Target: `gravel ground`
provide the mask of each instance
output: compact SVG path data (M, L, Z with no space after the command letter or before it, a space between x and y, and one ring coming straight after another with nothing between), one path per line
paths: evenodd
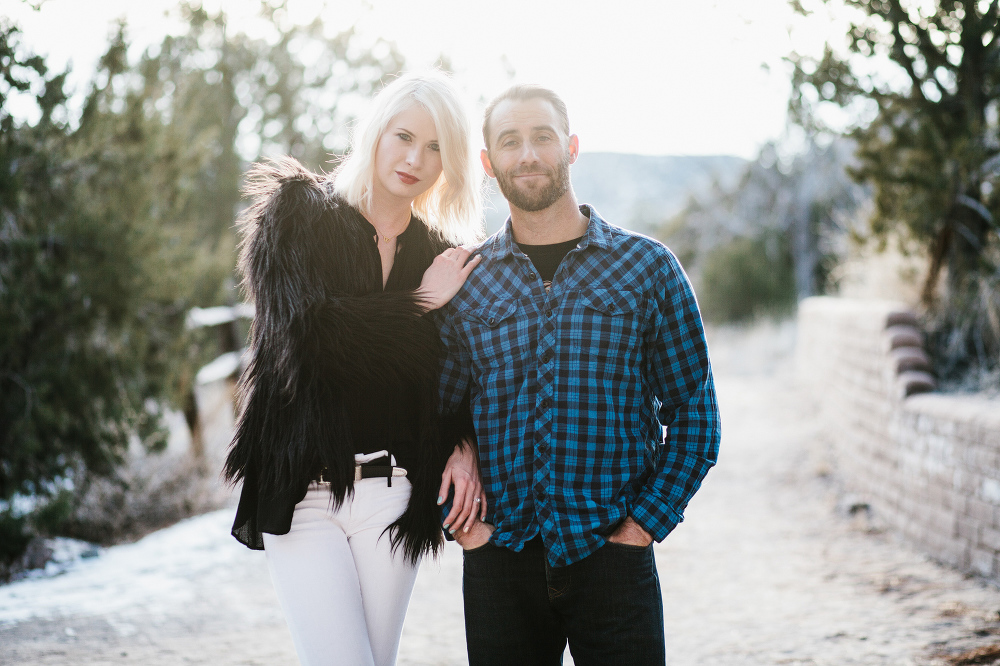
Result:
M1000 643L1000 596L996 587L936 565L879 529L873 518L839 513L836 474L813 404L794 386L789 358L795 329L771 326L745 331L719 331L710 336L723 415L724 437L720 461L687 511L687 519L656 551L665 608L668 662L675 666L807 664L824 665L990 664L990 657L972 657L972 652ZM0 589L0 664L66 665L89 664L296 664L293 650L270 584L263 556L243 549L227 535L231 509L195 518L131 544L112 548L61 576L19 582ZM461 552L453 543L440 561L423 563L411 603L398 659L401 665L465 664L460 589Z

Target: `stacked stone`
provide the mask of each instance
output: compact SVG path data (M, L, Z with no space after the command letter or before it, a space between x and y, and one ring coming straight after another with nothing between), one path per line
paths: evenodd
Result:
M874 517L916 544L934 558L969 572L1000 579L1000 400L974 395L949 395L934 393L935 382L917 317L897 302L861 301L823 297L804 300L799 309L798 373L820 402L846 490L855 495L851 505L870 507Z

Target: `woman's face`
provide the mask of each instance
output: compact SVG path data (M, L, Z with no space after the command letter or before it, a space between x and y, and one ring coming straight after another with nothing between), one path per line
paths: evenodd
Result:
M415 104L396 115L389 123L379 140L376 150L374 165L375 172L373 193L375 197L385 196L398 199L405 199L409 202L425 192L436 182L442 171L442 164L436 128L430 113L421 104Z

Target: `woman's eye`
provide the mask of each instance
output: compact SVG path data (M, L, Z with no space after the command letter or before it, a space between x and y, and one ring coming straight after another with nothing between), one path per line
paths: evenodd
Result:
M403 141L409 141L411 138L409 134L405 133L398 133L397 136Z
M441 150L440 149L439 144L435 143L429 144L429 148L433 151L437 152Z

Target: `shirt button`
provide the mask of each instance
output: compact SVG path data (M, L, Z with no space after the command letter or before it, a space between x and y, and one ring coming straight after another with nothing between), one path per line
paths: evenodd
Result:
M546 316L548 317L552 317L552 311L551 309L546 311Z
M546 398L541 401L540 406L543 409L548 409L550 402L548 398Z
M614 312L616 310L616 306L614 304L610 304L609 306L609 310L610 312Z
M545 453L548 447L545 443L539 443L537 447L539 453Z
M546 493L544 489L542 489L538 491L537 495L539 499L544 500L546 496Z
M496 319L492 317L490 319L489 317L488 324L491 326L495 325L496 321Z
M532 272L529 273L529 278L533 280L537 278L536 273Z
M547 353L542 356L542 363L544 364L548 363L551 359L551 354Z

